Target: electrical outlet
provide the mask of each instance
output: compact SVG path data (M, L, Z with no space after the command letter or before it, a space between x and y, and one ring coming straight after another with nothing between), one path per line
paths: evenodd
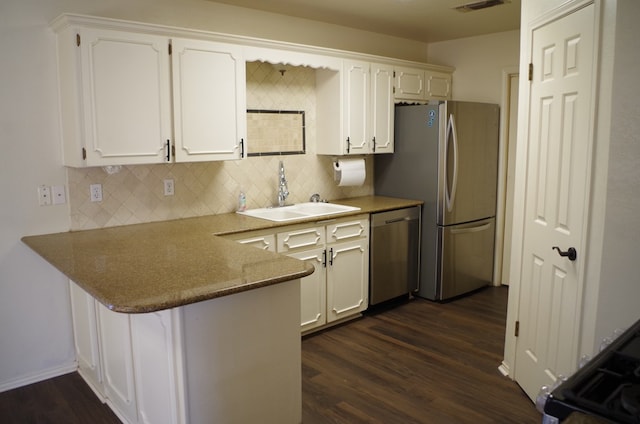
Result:
M91 202L100 202L103 200L102 189L102 185L100 184L91 184L90 187L90 198Z
M167 196L173 196L175 193L174 180L172 179L165 179L164 182L164 195Z
M42 206L46 206L51 205L52 202L51 197L51 191L49 187L45 185L42 185L38 187L38 195L39 205Z
M65 187L64 185L61 185L57 186L51 186L52 203L55 205L65 204L66 202L66 196Z

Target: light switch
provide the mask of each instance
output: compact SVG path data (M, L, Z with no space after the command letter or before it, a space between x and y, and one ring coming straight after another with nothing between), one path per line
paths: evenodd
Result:
M42 206L46 206L51 205L52 202L51 197L51 191L49 186L44 185L40 185L38 188L38 193L39 205Z

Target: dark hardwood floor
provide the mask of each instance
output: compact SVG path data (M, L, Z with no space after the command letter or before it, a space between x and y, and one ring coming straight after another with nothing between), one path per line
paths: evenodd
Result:
M507 296L507 288L489 288L449 303L440 304L417 299L380 312L368 313L365 317L317 334L305 337L302 343L303 424L354 423L540 423L541 416L515 383L499 374L497 368L502 360ZM65 423L116 424L120 422L105 404L101 403L76 372L0 394L0 424Z
M515 382L501 375L497 368L502 362L508 289L504 287L490 287L448 303L440 304L421 299L416 299L379 313L368 314L363 318L304 339L302 353L303 375L303 424L345 423L541 423L541 415Z

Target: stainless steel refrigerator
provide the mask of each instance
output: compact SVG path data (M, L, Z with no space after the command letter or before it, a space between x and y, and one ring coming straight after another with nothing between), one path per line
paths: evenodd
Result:
M393 154L374 155L374 194L423 200L421 246L421 266L418 296L434 300L444 300L469 292L491 283L493 276L499 133L499 107L493 104L451 101L422 105L396 105L395 110L395 150Z

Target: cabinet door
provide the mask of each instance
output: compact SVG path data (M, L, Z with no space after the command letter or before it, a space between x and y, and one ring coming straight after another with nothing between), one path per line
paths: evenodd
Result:
M395 100L423 100L426 98L425 91L425 74L424 70L411 68L395 67Z
M388 65L371 64L371 114L370 118L372 143L372 153L393 153L394 147L394 107L393 90L394 84L393 67Z
M344 79L345 77L344 88L345 87L343 100L344 116L343 121L344 123L343 140L345 144L343 154L357 154L370 153L370 130L369 126L370 102L370 67L368 62L345 61L343 67Z
M241 49L237 46L198 40L172 39L172 46L175 147L176 161L185 162L239 159L245 156L246 148L244 144L246 129L246 94L245 63Z
M101 304L97 304L98 308L98 317L104 379L105 394L108 401L118 413L125 417L129 422L137 422L137 405L136 400L130 324L129 314L117 313L109 310Z
M428 71L425 73L426 85L426 91L427 99L434 99L445 100L451 98L451 75L446 73Z
M182 380L179 374L183 368L177 366L174 351L174 342L173 327L179 328L178 323L174 323L174 315L178 317L178 311L173 309L151 313L135 314L130 316L133 351L135 370L136 395L138 411L138 422L143 424L187 422L181 415L178 385Z
M327 322L333 321L356 314L366 309L368 304L368 239L360 239L354 241L332 244L327 246L328 251L327 284Z
M324 247L301 252L288 254L289 256L309 263L315 267L314 273L301 279L301 331L304 332L320 326L326 324L326 251Z
M167 144L171 137L171 120L169 40L165 37L99 29L82 29L80 39L83 110L84 142L87 166L157 163L167 161Z
M70 292L76 357L78 362L78 371L87 382L91 385L93 389L99 393L103 394L102 379L102 373L100 360L95 299L75 284L74 282L70 281Z

